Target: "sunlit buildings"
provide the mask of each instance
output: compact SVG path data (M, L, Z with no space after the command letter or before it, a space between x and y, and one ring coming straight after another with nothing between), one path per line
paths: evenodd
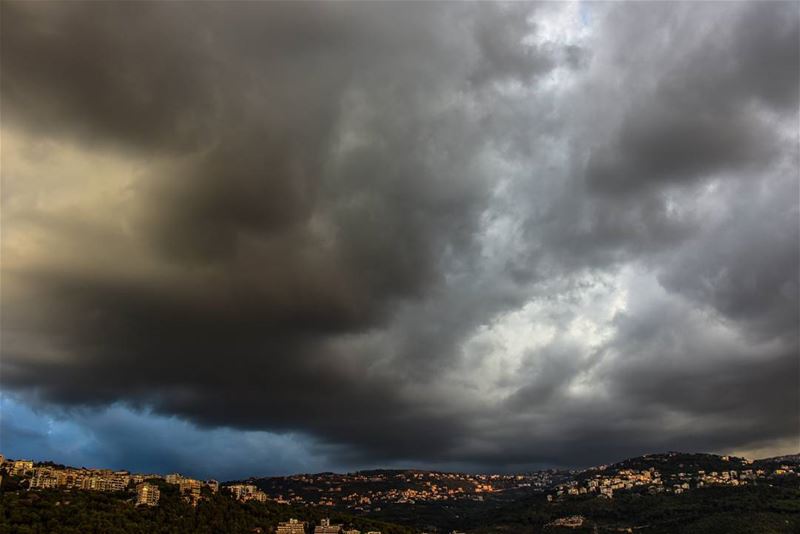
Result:
M43 468L35 469L34 475L31 479L29 486L29 489L45 489L58 487L59 480L58 478L51 469Z
M301 522L296 519L289 519L289 521L279 523L277 529L276 534L305 534L305 525Z
M267 495L255 486L250 484L237 484L226 487L236 499L242 502L253 500L260 502L265 502L267 499Z
M326 518L321 520L319 525L316 526L314 530L314 534L342 534L342 529L341 525L332 525L329 519Z
M136 486L137 497L136 495L136 505L156 506L160 498L160 491L157 486L147 483L141 483Z
M22 476L29 472L33 470L33 461L25 460L18 460L14 461L10 470L10 474L16 476Z

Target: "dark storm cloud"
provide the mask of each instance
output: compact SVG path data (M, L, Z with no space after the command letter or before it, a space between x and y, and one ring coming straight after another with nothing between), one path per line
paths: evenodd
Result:
M706 223L704 230L678 255L666 262L660 279L666 288L684 295L701 305L709 306L729 319L745 322L750 333L765 339L773 339L777 336L797 342L800 320L798 272L798 258L800 254L800 234L797 203L800 190L796 174L776 174L773 179L774 187L764 189L761 185L743 184L729 192L731 212L719 221Z
M61 362L27 362L26 348L6 347L4 381L16 387L34 387L46 399L59 403L103 404L119 399L187 417L202 424L274 429L308 428L338 442L360 441L363 447L420 456L424 447L441 448L458 432L459 422L399 397L387 372L371 372L364 362L329 346L330 334L362 332L384 321L394 301L418 296L441 277L442 254L468 251L487 185L477 178L473 155L482 142L471 117L456 103L426 101L461 83L465 91L473 66L467 61L449 60L476 23L487 32L494 9L478 22L465 16L462 8L334 5L246 5L230 11L206 4L189 13L177 6L152 4L120 10L92 4L61 6L12 4L6 16L5 53L12 58L4 73L4 103L14 123L76 137L79 142L129 144L137 150L178 150L179 159L151 167L133 187L137 205L134 231L144 254L154 254L167 264L151 276L119 276L49 265L9 273L53 308L36 314L37 329L51 333L71 356ZM349 136L364 136L351 148L336 149ZM425 446L413 437L428 426L432 430ZM467 27L450 36L444 19ZM67 242L80 243L83 237L61 229ZM386 421L381 432L366 431L374 420ZM515 42L494 45L496 55Z
M99 5L90 9L46 3L36 5L10 3L5 6L3 69L3 108L5 121L21 121L41 134L59 133L66 130L86 136L94 142L104 142L109 138L160 149L190 146L200 141L202 130L213 126L214 65L210 61L198 69L191 48L192 23L171 24L168 17L163 17L155 4ZM207 117L197 113L198 108L211 112Z
M592 4L588 27L563 4L273 3L82 3L3 3L2 81L4 210L3 387L47 405L105 407L116 403L208 427L310 434L318 453L339 465L403 461L481 465L583 464L661 448L733 449L796 437L796 385L798 349L798 196L797 169L798 13L793 4Z
M0 431L3 436L3 450L6 457L53 461L67 465L131 470L146 473L178 472L203 479L218 477L222 480L242 479L259 474L313 472L324 470L328 465L311 456L312 441L301 436L291 435L279 436L263 432L244 432L227 429L200 429L173 417L159 417L144 413L135 413L120 406L112 406L101 411L76 408L49 410L41 406L29 407L5 395L0 401L4 416L0 424ZM183 444L180 450L174 447L175 441Z
M764 8L749 6L732 16L715 7L697 5L696 12L720 17L697 24L711 26L699 37L687 35L691 24L686 22L659 28L658 24L666 18L679 18L667 4L658 6L639 23L660 37L677 30L682 38L670 40L675 57L661 57L651 65L634 65L625 75L626 88L641 87L641 93L626 94L629 101L619 129L611 135L611 146L592 150L586 177L594 189L616 193L667 183L680 183L726 171L758 170L776 157L771 122L758 116L763 107L778 113L793 113L797 108L799 95L797 73L800 55L797 44L798 19L795 7L785 2ZM642 14L635 7L616 15L615 24L629 26L631 17ZM623 33L619 44L635 47L642 35ZM690 55L682 55L683 39L696 41ZM659 41L651 35L644 47ZM647 75L651 69L659 71L656 78Z
M479 63L471 78L478 86L489 82L512 80L527 84L538 74L545 73L556 66L552 51L548 54L542 47L522 46L523 40L536 29L528 19L530 5L518 3L498 13L493 7L484 7L485 11L480 14L476 25L475 38L479 46ZM497 31L501 26L504 31Z

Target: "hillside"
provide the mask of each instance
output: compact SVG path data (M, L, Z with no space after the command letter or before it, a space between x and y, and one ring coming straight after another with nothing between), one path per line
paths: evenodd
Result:
M670 452L632 458L610 465L588 469L576 475L572 481L554 488L557 492L525 498L482 515L473 516L462 523L464 529L476 534L502 533L591 532L714 533L799 533L800 529L800 459L797 455L751 461L741 458L705 454L695 454ZM614 485L613 498L585 490L589 487L601 487L609 481ZM661 486L653 483L662 480Z
M205 533L212 534L274 532L278 522L294 518L315 524L328 516L333 522L363 531L379 531L383 534L446 533L455 530L477 534L574 532L731 533L800 533L800 457L795 455L752 461L740 458L707 454L670 452L642 456L580 471L544 471L513 475L495 475L406 470L375 470L343 474L321 473L244 480L264 491L258 500L236 500L234 482L225 482L219 492L203 482L194 508L172 476L154 475L146 481L158 487L161 496L156 506L134 506L134 485L128 485L124 491L79 489L75 486L55 489L40 487L64 467L42 461L18 476L11 473L22 462L6 461L0 493L0 534L40 534ZM118 474L100 470L82 472L84 477L112 478ZM120 474L126 481L133 476Z
M800 532L800 489L764 486L734 488L720 487L700 489L678 495L642 495L632 494L609 500L581 496L550 504L542 497L520 501L479 518L472 518L471 522L477 525L466 529L473 534L576 532L630 532L667 534L676 533L697 534L776 533L795 534ZM552 525L556 520L580 515L583 524L579 528L569 529Z
M408 525L424 531L448 531L467 517L479 512L483 512L541 492L569 478L567 472L553 470L511 475L491 475L415 470L370 470L344 474L325 473L251 479L243 482L254 484L273 499L302 506L318 506L383 521Z
M195 508L185 502L175 485L155 480L161 492L161 498L157 507L135 507L129 492L103 492L62 490L16 491L8 483L0 496L0 534L183 534L191 532L197 534L232 534L273 532L278 522L294 518L317 524L321 518L329 517L334 521L363 531L377 530L385 534L411 534L413 529L326 510L255 502L240 503L223 494L204 493L204 498Z

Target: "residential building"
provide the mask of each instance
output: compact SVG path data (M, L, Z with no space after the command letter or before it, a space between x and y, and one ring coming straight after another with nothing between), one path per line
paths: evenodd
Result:
M341 525L332 525L329 519L326 518L321 520L319 525L316 526L314 530L314 534L342 534L342 529Z
M247 484L235 484L227 487L234 497L236 499L242 502L245 502L251 500L255 500L260 502L264 502L267 500L267 496L264 492L259 490L255 485Z
M135 505L157 506L160 496L160 491L157 486L147 483L141 483L136 486L137 496Z
M179 490L185 500L194 506L196 506L201 497L201 489L203 484L198 480L187 478L182 478L178 480Z
M11 470L11 474L17 476L23 476L28 472L33 470L33 461L25 460L18 460L13 462Z
M305 524L301 522L296 519L291 519L287 522L283 522L279 523L277 529L276 534L305 534Z
M183 478L183 476L177 473L174 473L166 475L165 480L167 483L174 484L179 484L179 483Z
M56 488L58 485L58 479L50 469L40 469L35 469L35 473L30 482L29 489L39 489Z

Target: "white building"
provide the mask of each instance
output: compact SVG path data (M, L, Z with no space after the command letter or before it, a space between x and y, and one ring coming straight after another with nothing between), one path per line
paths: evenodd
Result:
M160 498L160 491L157 486L147 483L141 483L136 486L137 496L136 505L156 506Z
M282 522L278 524L277 530L277 534L305 534L305 528L304 523L299 522L297 519L291 519L287 522Z

